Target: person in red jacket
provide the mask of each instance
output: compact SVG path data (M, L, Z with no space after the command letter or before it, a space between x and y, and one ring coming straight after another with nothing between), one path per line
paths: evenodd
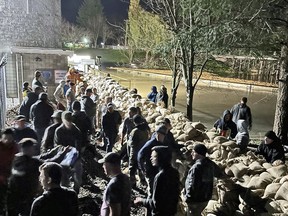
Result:
M8 128L1 131L0 148L0 215L5 215L6 204L7 188L7 182L9 177L11 173L12 162L16 153L18 153L18 147L13 137L14 133L12 128Z

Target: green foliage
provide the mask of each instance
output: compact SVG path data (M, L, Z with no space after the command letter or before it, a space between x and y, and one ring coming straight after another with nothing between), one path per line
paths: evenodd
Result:
M155 51L154 53L155 48L159 46L163 41L167 40L167 36L169 34L166 28L162 23L158 15L156 15L143 10L139 5L139 0L131 0L129 10L129 19L127 23L127 32L126 30L127 43L130 49L139 50L144 50L146 54L145 59L145 63L147 64L152 62L155 56Z

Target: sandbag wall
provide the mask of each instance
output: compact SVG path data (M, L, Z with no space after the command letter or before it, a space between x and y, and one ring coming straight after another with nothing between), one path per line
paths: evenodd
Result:
M128 89L123 87L114 80L109 77L87 75L85 78L90 85L97 88L100 100L104 100L107 95L113 97L113 102L124 118L125 113L128 113L129 107L134 106L140 107L143 115L146 119L153 133L159 122L165 118L169 118L173 127L171 131L179 144L184 144L185 146L182 150L183 154L183 158L187 158L193 148L194 142L201 142L207 146L209 157L223 169L227 175L231 177L234 181L218 181L213 198L209 203L205 211L209 215L281 215L288 214L288 181L287 168L285 164L274 167L270 164L266 162L264 158L257 157L251 152L240 154L240 150L234 141L228 140L224 137L218 136L212 131L207 131L207 129L201 122L190 122L183 113L176 112L174 113L167 109L160 107L145 99L140 99L141 96L130 92ZM175 164L176 167L180 173L181 182L185 182L186 174L190 167L190 161L184 159L180 160L178 159Z

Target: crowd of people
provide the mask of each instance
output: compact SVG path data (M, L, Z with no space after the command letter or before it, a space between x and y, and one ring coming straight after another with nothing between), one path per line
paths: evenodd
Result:
M207 147L201 143L195 144L190 155L194 162L187 173L185 182L180 182L178 170L173 167L177 157L181 157L181 145L176 142L171 131L172 126L170 119L166 118L157 126L154 133L150 128L139 107L130 107L124 119L113 102L113 97L106 97L101 101L97 92L97 86L89 85L73 68L67 72L65 79L60 82L53 95L56 103L50 100L41 81L41 71L36 71L31 88L28 82L23 82L23 101L21 105L13 127L1 130L0 149L0 215L63 216L75 216L79 214L77 193L78 195L82 183L83 167L82 162L84 150L97 148L89 142L97 134L102 137L103 146L98 147L105 151L104 157L97 162L103 165L106 175L111 178L103 194L103 200L101 211L94 214L129 216L131 205L141 205L146 207L146 215L159 216L172 216L177 214L180 193L183 186L183 196L187 206L187 216L200 216L211 198L212 194L214 177L229 180L228 176L212 161L207 156ZM252 118L251 111L247 104L247 98L243 97L240 102L229 110L225 110L222 117L215 122L214 127L215 133L236 141L242 151L246 151L249 141L249 131L252 127ZM274 131L268 131L255 153L263 155L268 162L277 165L283 163L285 159L283 147ZM164 107L168 108L168 96L166 87L162 85L159 93L154 85L148 96L149 100L155 103L161 102ZM146 197L137 197L132 201L132 189L137 189L139 185L147 186ZM120 137L121 152L113 152L113 148L118 138L119 128L122 123ZM127 157L129 174L122 173L123 162Z

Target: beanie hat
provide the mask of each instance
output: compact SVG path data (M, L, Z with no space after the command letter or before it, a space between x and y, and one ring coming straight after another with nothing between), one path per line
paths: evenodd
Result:
M136 114L136 115L133 116L133 120L135 124L135 125L139 125L143 123L144 121L144 120L141 115Z
M48 96L47 93L43 92L41 93L40 93L38 97L39 97L39 100L46 101L48 100Z
M274 141L278 139L278 138L275 133L274 131L269 131L265 133L265 136L270 139L274 140Z
M68 111L64 111L64 113L63 111L61 116L62 120L66 120L67 121L72 122L72 112Z
M194 151L199 154L203 156L206 156L207 150L206 146L202 144L196 144L194 147Z

